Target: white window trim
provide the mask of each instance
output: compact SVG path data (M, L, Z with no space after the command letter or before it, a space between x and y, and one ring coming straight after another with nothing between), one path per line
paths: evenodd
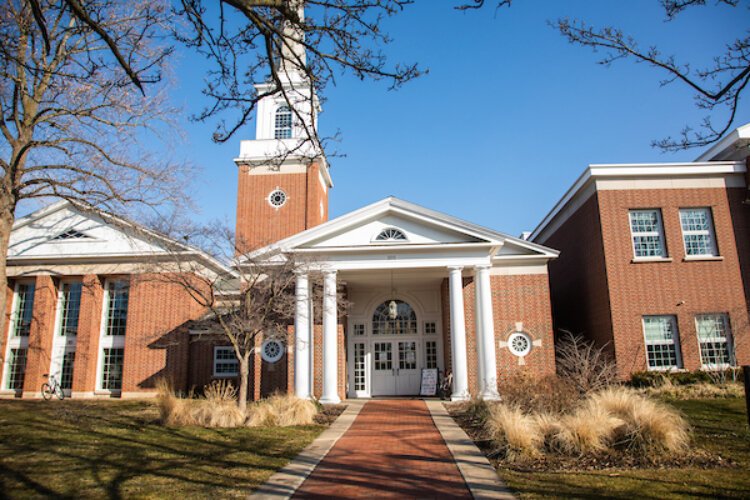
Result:
M62 310L64 286L78 283L82 283L81 280L71 279L64 279L59 282L58 288L55 317L52 353L50 364L49 373L54 375L57 381L61 383L62 367L65 354L71 352L75 353L77 344L77 336L70 337L61 335L63 308ZM79 330L80 328L80 304L79 306Z
M713 219L713 211L711 207L685 207L679 209L680 226L682 234L683 246L685 260L707 260L716 259L720 257L717 244L714 224ZM707 213L708 230L685 230L682 224L682 212L688 210L705 210ZM691 235L707 235L709 236L711 244L711 253L703 254L688 254L687 247L686 236Z
M371 239L371 243L391 245L405 244L410 242L409 238L406 232L399 228L394 226L388 226L380 229L373 235ZM406 239L400 240L381 240L377 239L381 234L388 230L392 230L400 232L404 237Z
M641 319L644 342L647 371L663 371L665 372L683 370L683 363L681 353L681 348L679 336L679 330L676 316L667 314L651 314L647 315L643 315ZM668 342L650 342L646 337L646 317L664 317L668 318L672 324L673 336L671 344ZM674 345L676 357L676 366L670 367L651 367L648 354L648 345Z
M628 209L628 223L631 235L630 239L634 262L663 261L671 261L667 253L664 228L661 209L657 208L638 208L638 209ZM657 222L659 231L655 231L634 233L631 215L634 212L655 212L657 216ZM636 253L635 236L659 236L659 240L661 245L661 256L638 256Z
M233 378L239 376L239 360L237 360L234 350L232 346L214 346L213 352L212 367L212 376L215 378ZM217 373L217 352L221 350L230 350L232 354L236 369L235 373ZM222 363L230 363L231 361L226 360L222 360Z
M696 314L694 319L696 331L696 338L698 345L698 351L701 363L701 370L719 370L731 368L736 366L736 361L733 350L733 336L730 318L727 313L699 313L701 314ZM714 364L707 364L704 362L701 348L701 339L699 333L699 325L698 321L700 317L704 317L707 316L723 316L725 321L725 326L727 330L726 334L726 338L717 337L705 340L710 341L718 341L725 342L727 347L730 360L730 363Z
M110 283L127 280L125 278L117 279L112 279L106 279L104 285L102 304L99 344L97 352L97 372L95 393L104 394L120 394L121 390L102 389L103 377L104 349L125 349L125 335L112 336L106 335L107 321L107 317L110 297L109 288ZM123 378L125 370L124 362L125 358L123 358Z
M8 322L7 339L5 351L3 375L0 384L0 393L14 394L20 391L13 389L7 389L8 377L11 369L10 362L10 355L11 349L28 349L29 340L29 336L15 336L13 333L15 329L18 318L16 313L16 309L18 302L18 290L20 285L34 284L34 280L17 281L14 285L14 291L11 303L10 316L10 321ZM27 363L28 361L28 351L27 353Z

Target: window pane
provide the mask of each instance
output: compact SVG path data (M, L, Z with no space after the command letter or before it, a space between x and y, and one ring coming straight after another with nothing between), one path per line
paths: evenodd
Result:
M716 249L711 220L711 213L709 208L692 208L690 209L680 209L680 217L686 255L716 255Z
M61 388L70 390L72 388L73 370L75 358L75 352L65 352L63 359L60 382Z
M19 284L17 290L15 315L14 336L29 336L31 324L33 317L33 309L35 284Z
M437 368L437 344L434 340L425 342L426 350L426 369L432 369Z
M102 389L107 390L121 390L122 384L122 378L124 354L124 349L120 348L105 348L103 351L104 358L103 362L102 379Z
M110 282L108 289L109 293L106 335L111 336L124 336L126 332L129 295L129 286L127 282L123 281L118 281L114 282Z
M643 320L644 334L647 358L649 368L679 368L681 365L678 352L679 348L679 336L676 329L676 318L673 316L644 316Z
M722 314L711 314L709 315L701 315L696 317L696 326L700 347L701 361L704 366L713 367L720 367L729 365L733 365L734 361L731 351L731 333L729 329L728 315Z
M398 342L399 352L399 369L412 370L416 369L417 360L416 357L416 342Z
M685 231L710 230L708 214L708 209L701 208L699 209L681 209L680 214L682 229Z
M65 283L62 288L61 313L61 319L60 334L73 336L77 335L80 310L81 291L82 287L81 283Z
M23 390L27 353L27 349L14 349L10 349L8 364L9 370L7 388L13 390Z
M365 391L365 344L361 343L354 343L354 389L357 391Z
M385 302L378 307L373 315L372 328L373 335L390 335L413 334L418 333L417 317L413 309L409 304L399 300L395 300ZM396 306L395 317L392 319L392 306Z
M282 106L276 111L275 118L275 139L287 139L292 137L292 114L291 109L287 106Z
M665 255L662 237L662 229L658 210L633 210L629 212L635 257L662 257Z
M214 375L234 376L239 373L238 368L239 363L232 347L216 347L214 350Z

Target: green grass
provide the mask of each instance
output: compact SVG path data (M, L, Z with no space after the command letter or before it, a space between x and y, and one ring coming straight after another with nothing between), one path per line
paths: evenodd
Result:
M291 459L320 433L323 427L212 429L163 427L157 423L158 413L153 403L140 401L0 401L0 498L59 497L160 498L236 497L245 496Z
M750 498L750 439L744 398L681 401L669 402L685 414L695 431L695 443L702 448L736 463L736 467L650 469L542 472L524 472L501 469L499 473L505 482L523 498L657 498L661 499L674 498L699 497Z

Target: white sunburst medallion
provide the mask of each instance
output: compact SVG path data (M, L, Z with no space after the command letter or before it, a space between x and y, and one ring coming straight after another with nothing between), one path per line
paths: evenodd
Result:
M531 352L534 347L540 347L542 343L541 339L535 340L523 329L523 322L517 322L513 331L508 336L506 341L499 341L499 348L506 348L514 355L518 357L518 365L525 365L525 357Z
M375 241L380 242L402 242L407 241L406 235L399 229L390 227L384 229L375 237Z
M270 339L263 342L261 349L261 356L263 360L269 363L275 363L280 360L284 353L284 347L282 343L278 340Z

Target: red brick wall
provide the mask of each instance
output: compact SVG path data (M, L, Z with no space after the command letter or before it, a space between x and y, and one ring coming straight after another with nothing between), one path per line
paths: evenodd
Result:
M48 380L43 375L49 373L52 351L52 344L54 336L55 316L57 297L57 288L51 276L47 275L36 276L33 311L33 316L31 324L23 392L25 397L40 398L41 385Z
M191 297L182 285L165 280L153 275L141 275L132 280L129 299L122 392L154 391L156 380L161 377L169 378L178 389L186 388L188 377L188 340L185 325L188 321L197 319L204 313L204 309Z
M748 189L744 188L731 188L727 190L727 194L733 225L734 237L737 248L738 257L743 280L746 302L750 308L750 205L746 201L748 197ZM748 165L748 170L750 173L750 165ZM750 157L748 161L750 164Z
M530 371L538 375L554 374L555 370L554 346L548 275L530 275L491 276L491 283L497 371L498 382L524 370ZM475 321L475 284L473 279L466 276L463 280L469 392L475 396L478 392L478 363ZM498 342L507 340L508 335L514 331L517 322L522 322L524 331L534 339L543 341L540 347L535 346L524 359L525 365L519 365L518 358L509 352L507 348L499 348ZM441 286L445 368L451 370L451 341L449 289L447 278Z
M562 330L582 335L593 340L600 346L607 346L613 354L614 347L605 261L597 194L595 193L547 239L538 242L560 251L559 257L549 263L549 277L555 334L559 337Z
M700 368L698 346L694 317L700 313L728 313L732 321L734 333L737 340L737 357L740 364L750 362L750 344L747 339L748 315L727 191L718 189L630 190L626 191L599 191L599 198L602 230L611 303L616 356L620 375L624 378L634 371L647 369L641 316L655 314L669 314L677 316L683 361L686 369L693 370ZM661 208L668 254L672 262L632 263L633 253L629 225L628 210L640 208ZM711 207L721 261L684 261L684 250L678 210L685 207Z
M328 197L319 180L319 164L313 163L305 173L250 175L248 167L240 167L239 172L236 233L238 245L243 245L242 251L247 251L270 244L326 221L328 216ZM268 194L278 188L284 190L288 197L286 203L281 208L274 208L267 201ZM324 214L320 214L320 202L324 205Z
M95 389L99 342L101 327L103 300L103 278L96 275L85 275L82 280L82 289L75 359L73 377L72 392L74 397L79 393L93 393Z

